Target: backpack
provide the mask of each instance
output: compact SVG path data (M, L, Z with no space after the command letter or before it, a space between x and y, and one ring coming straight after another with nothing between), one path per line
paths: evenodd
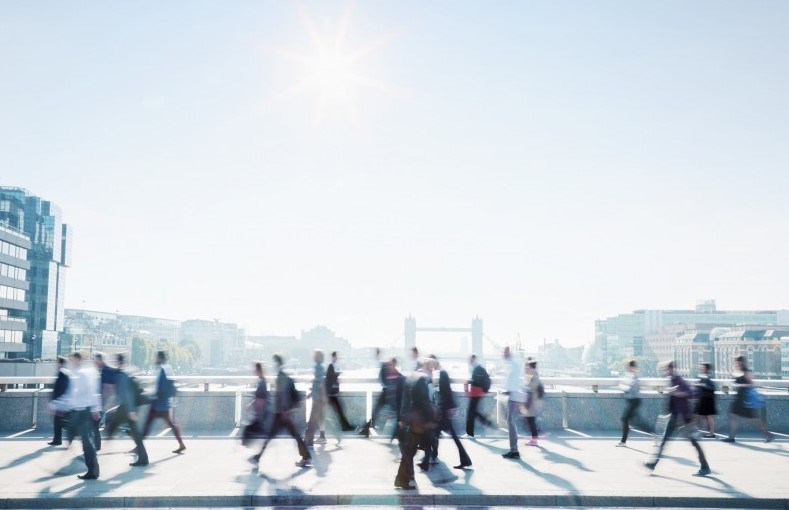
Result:
M301 396L297 389L293 380L289 378L290 394L290 408L293 409L297 407L301 400Z
M151 400L150 396L145 393L143 388L137 378L128 375L131 386L134 400L134 405L138 407L150 404Z
M485 392L489 392L490 389L492 384L490 376L487 371L483 367L483 375L480 388Z
M168 377L165 382L165 388L166 398L172 398L176 395L177 391L176 385L175 384L173 380Z

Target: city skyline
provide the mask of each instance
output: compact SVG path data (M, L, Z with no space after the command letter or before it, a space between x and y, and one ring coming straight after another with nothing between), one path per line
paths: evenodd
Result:
M786 310L788 240L781 235L789 204L785 201L789 96L783 86L789 73L789 7L783 4L738 5L708 2L621 6L612 2L512 5L505 16L470 3L456 3L450 11L435 5L362 3L193 5L188 3L84 6L45 2L47 10L22 3L1 6L0 56L7 64L6 80L0 84L0 185L23 187L60 205L75 231L65 306L161 317L216 318L237 323L250 333L293 333L323 323L358 346L386 344L402 333L403 319L410 314L426 325L465 326L476 314L485 320L485 334L501 344L559 339L568 347L593 341L596 320L637 309L692 309L697 299L712 298L725 310Z

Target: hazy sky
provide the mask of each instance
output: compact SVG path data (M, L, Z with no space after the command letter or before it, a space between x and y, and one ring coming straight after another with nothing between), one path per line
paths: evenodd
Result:
M717 298L720 309L789 308L789 199L789 3L781 1L374 2L278 2L152 2L0 2L0 184L21 186L58 203L75 230L74 264L68 276L67 306L176 318L218 318L239 323L254 333L292 334L322 323L359 345L392 343L402 332L404 317L411 312L422 325L465 326L476 313L484 319L486 334L503 344L520 334L527 345L549 337L574 345L592 339L595 319L639 308L691 308L698 298Z

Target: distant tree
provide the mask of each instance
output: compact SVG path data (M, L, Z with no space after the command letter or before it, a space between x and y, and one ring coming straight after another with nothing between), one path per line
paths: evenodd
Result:
M141 369L147 369L153 359L154 349L150 341L135 336L132 340L132 344L131 363Z
M190 339L185 339L180 342L180 346L189 351L191 354L192 359L194 363L199 362L202 358L202 353L200 348L194 340Z

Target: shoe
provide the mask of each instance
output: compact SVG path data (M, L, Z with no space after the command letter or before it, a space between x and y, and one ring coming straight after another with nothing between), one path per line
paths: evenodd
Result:
M56 442L52 441L54 442L48 442L47 445L52 446L58 446L62 445L62 442Z
M620 442L616 444L616 447L626 447L626 443L620 441Z
M301 460L296 462L295 465L298 467L304 468L309 467L311 458L302 458Z
M324 436L320 436L315 442L317 444L327 444L327 440Z
M651 471L654 471L656 467L657 463L655 462L650 461L645 463L644 466Z
M702 467L698 472L693 475L693 476L702 477L710 474L711 472L709 468L707 467Z
M369 428L364 427L358 434L366 438L369 438L370 434Z
M135 454L137 453L137 449L136 447L132 449L127 452L129 454Z
M396 480L394 484L395 488L401 489L404 490L416 490L417 488L415 483L411 479L407 482L401 482Z
M256 455L253 455L247 459L247 463L248 462L254 466L258 466L260 458Z
M85 480L94 480L98 479L98 475L96 474L87 473L83 475L78 475L78 479Z
M458 469L463 470L466 468L470 467L473 465L470 463L466 464L461 464L453 467L454 469Z
M724 439L723 438L722 442L729 443L735 443L735 439L732 437L728 437Z
M716 437L717 436L713 433L705 433L702 437L710 439L715 439Z
M773 441L774 439L774 438L773 434L768 432L768 433L764 441L765 443L769 443Z
M150 463L147 461L138 461L140 460L137 461L129 464L130 466L135 467L141 467L146 466Z
M538 446L538 443L536 439L532 439L525 444L528 446Z
M181 446L172 452L173 453L177 454L181 454L186 450L186 446L182 446L184 445Z
M503 458L508 459L520 459L520 455L518 451L511 451L507 453L502 455Z
M428 471L429 469L429 463L425 462L423 463L419 463L418 466L422 471Z

